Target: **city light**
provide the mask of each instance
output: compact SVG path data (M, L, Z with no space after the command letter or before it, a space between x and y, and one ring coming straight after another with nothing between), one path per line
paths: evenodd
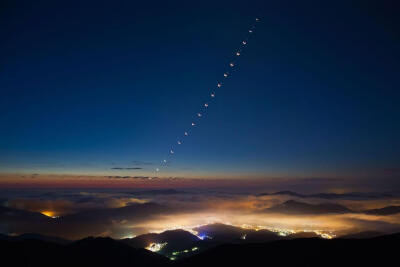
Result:
M158 252L164 247L167 245L167 242L163 242L165 243L151 243L148 247L147 245L146 249L151 251L154 252Z

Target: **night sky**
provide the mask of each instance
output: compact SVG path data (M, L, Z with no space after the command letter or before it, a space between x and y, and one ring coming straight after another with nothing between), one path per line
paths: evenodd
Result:
M196 177L202 178L329 177L372 178L400 176L400 102L400 38L398 8L396 1L298 1L218 1L146 2L129 1L3 1L0 5L0 173L5 174L63 174ZM171 162L157 175L154 170L190 124L206 101L211 103L206 115L201 118L185 143L176 149ZM236 50L257 16L261 20L232 74L221 89L215 89ZM218 94L213 102L208 101L210 90Z

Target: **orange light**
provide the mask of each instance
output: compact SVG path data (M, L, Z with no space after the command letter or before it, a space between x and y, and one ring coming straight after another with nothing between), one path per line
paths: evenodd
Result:
M55 212L51 211L41 211L41 214L45 215L45 216L53 218L57 218L59 216L55 216Z

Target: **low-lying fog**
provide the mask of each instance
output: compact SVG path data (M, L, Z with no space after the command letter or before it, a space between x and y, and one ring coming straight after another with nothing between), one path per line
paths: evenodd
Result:
M57 236L69 239L77 239L89 236L110 236L114 238L132 237L149 232L160 232L170 229L185 229L190 231L197 226L216 222L255 229L265 228L280 231L322 231L329 232L336 236L368 230L386 233L400 231L400 210L400 196L396 194L371 193L321 194L300 195L290 191L264 194L229 193L204 190L200 191L171 189L139 191L131 190L70 190L44 190L16 191L4 190L2 194L0 214L0 233L12 235L27 233L37 233Z

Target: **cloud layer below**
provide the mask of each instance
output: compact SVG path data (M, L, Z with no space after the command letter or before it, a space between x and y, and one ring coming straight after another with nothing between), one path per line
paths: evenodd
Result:
M367 214L367 210L383 208L389 206L400 206L400 195L394 193L388 194L374 193L330 194L328 199L323 195L316 194L306 195L288 192L261 194L251 194L240 192L223 192L214 190L172 189L163 189L141 190L133 189L51 190L40 189L36 190L2 190L0 233L15 234L31 232L60 236L65 238L76 239L91 235L98 236L111 236L117 238L137 235L149 232L158 232L170 229L192 229L200 225L218 222L240 226L245 225L287 229L302 229L334 231L338 234L352 233L367 230L386 232L400 231L400 213L384 215L376 214ZM286 212L285 208L294 208L295 212ZM345 209L336 210L338 206ZM335 210L331 211L334 204Z

